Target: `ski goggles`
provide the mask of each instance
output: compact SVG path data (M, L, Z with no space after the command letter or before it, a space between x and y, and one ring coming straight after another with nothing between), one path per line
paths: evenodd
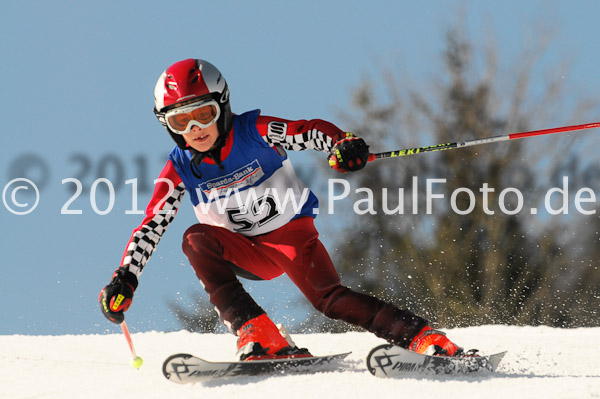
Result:
M211 100L207 101L197 102L170 110L165 113L165 121L170 130L178 134L185 134L189 133L193 126L197 126L203 129L208 127L217 121L220 115L220 108L218 104L215 100Z

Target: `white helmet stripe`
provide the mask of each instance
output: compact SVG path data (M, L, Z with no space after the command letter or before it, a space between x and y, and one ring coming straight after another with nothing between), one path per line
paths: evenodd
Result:
M160 111L164 106L164 84L166 77L166 71L167 70L163 71L158 80L155 87L154 92L155 105L156 109Z

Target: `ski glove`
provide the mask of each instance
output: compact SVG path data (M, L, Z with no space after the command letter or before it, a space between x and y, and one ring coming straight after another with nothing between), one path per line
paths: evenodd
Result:
M124 312L128 310L131 305L134 292L138 285L138 281L136 276L124 267L120 267L114 273L110 283L101 290L99 297L100 307L104 316L113 323L120 324L124 321Z
M369 148L363 139L352 135L351 133L346 133L346 136L340 140L336 142L330 152L329 159L329 165L336 171L344 173L359 170L367 165L369 154Z

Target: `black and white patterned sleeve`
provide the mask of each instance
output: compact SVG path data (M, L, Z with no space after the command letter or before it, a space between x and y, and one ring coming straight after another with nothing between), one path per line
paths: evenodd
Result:
M185 188L174 168L170 160L168 161L158 180L152 197L146 209L146 215L142 223L133 232L122 257L121 266L127 267L129 271L139 277L159 242L169 225L174 219L183 197L185 193Z
M307 149L311 149L328 153L336 142L346 134L344 132L331 123L320 119L292 121L265 116L259 116L257 123L257 128L265 142L272 146L280 146L287 150L300 151Z

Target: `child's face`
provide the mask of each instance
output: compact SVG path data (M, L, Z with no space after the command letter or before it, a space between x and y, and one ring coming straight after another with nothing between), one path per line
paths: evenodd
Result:
M186 142L189 146L195 149L200 152L205 152L211 149L218 137L218 130L217 123L213 123L213 124L206 128L202 129L197 126L193 126L190 132L183 135Z

